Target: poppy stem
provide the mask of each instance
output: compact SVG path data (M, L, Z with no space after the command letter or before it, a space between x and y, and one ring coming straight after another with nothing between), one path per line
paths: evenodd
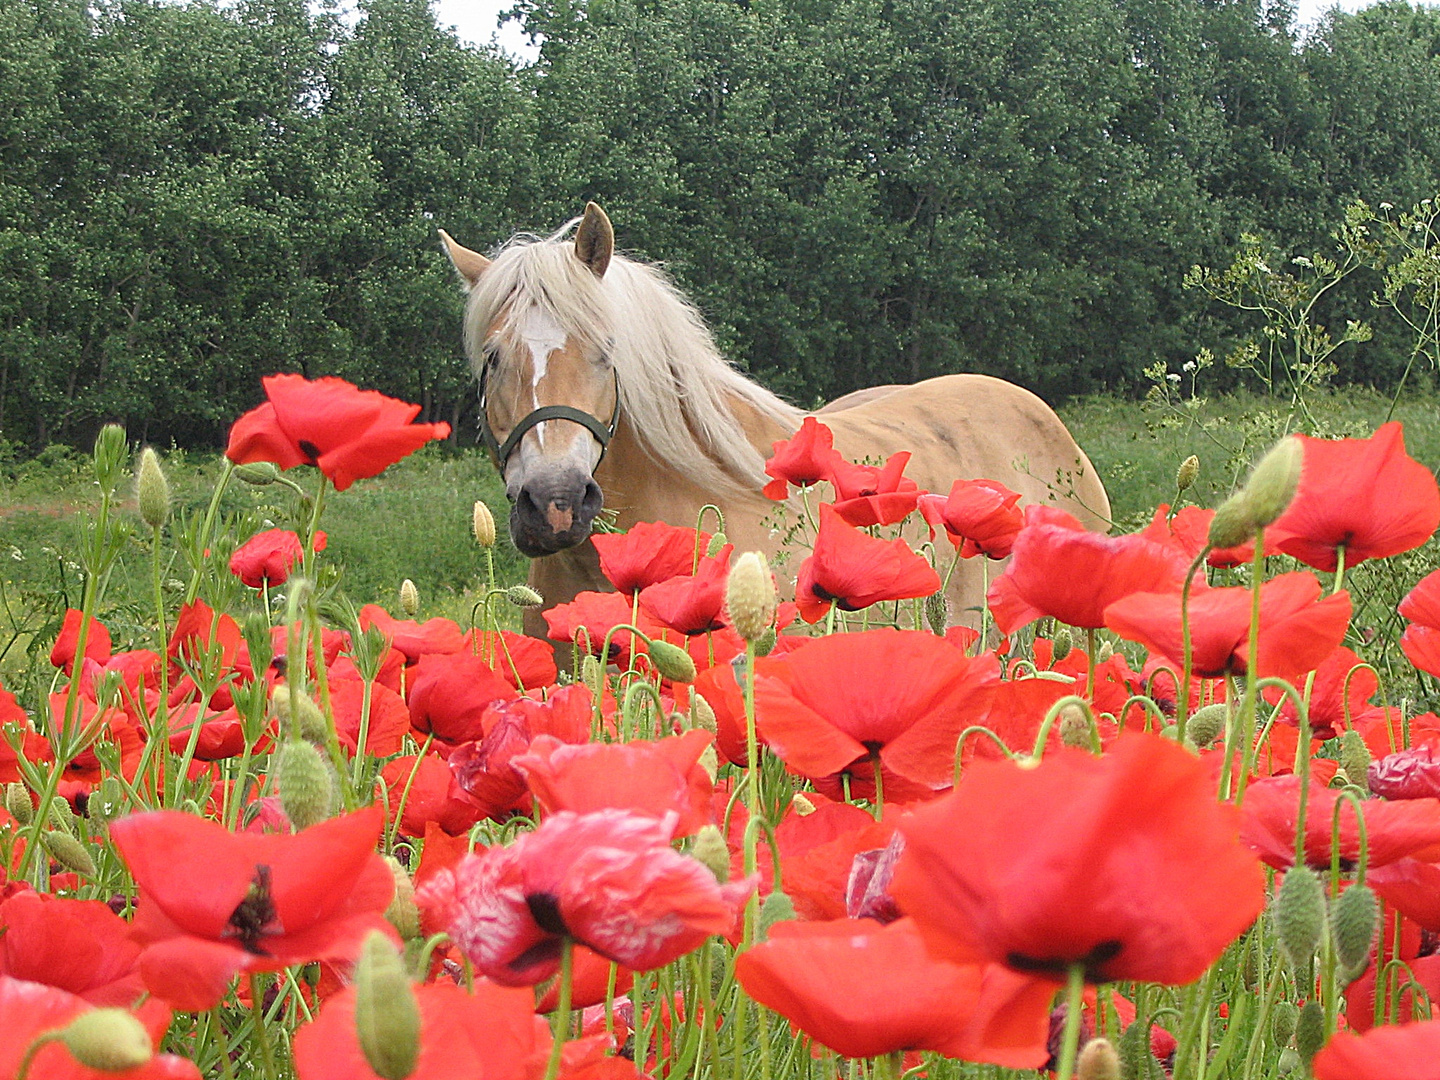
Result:
M228 458L224 458L223 468L212 495L203 523L201 533L193 548L196 558L196 565L185 593L185 604L193 603L197 596L206 561L205 556L209 548L215 517L221 497L233 473L234 463Z
M1346 568L1346 563L1345 559L1346 549L1344 544L1339 544L1336 549L1337 566L1331 595L1338 593L1343 589Z
M746 641L744 691L744 702L746 722L746 753L747 757L746 794L747 826L744 841L744 870L747 875L754 874L757 868L757 832L753 827L758 820L759 806L759 794L758 787L760 778L755 701L755 646L753 641ZM744 941L746 945L754 940L759 905L758 891L747 900L744 923Z
M32 1042L26 1050L20 1062L19 1067L15 1074L15 1080L26 1080L29 1069L41 1049L53 1042L59 1041L60 1037L59 1031L52 1031L41 1035Z
M1195 574L1202 567L1212 547L1208 543L1190 566L1182 588L1180 613L1182 636L1182 672L1177 678L1177 707L1176 711L1177 741L1183 746L1190 710L1190 694L1193 665L1193 644L1189 616L1189 605ZM1227 744L1226 753L1231 752Z
M1059 1061L1057 1068L1057 1080L1072 1080L1083 1019L1083 995L1085 979L1085 966L1078 962L1069 966L1066 999L1066 1014Z
M253 972L249 976L252 1015L256 1041L259 1047L263 1075L267 1078L276 1078L276 1073L271 1043L265 1017L264 1002L264 994L259 975Z
M558 996L554 1025L554 1035L544 1080L556 1080L560 1069L563 1048L570 1029L573 974L573 940L568 934L561 938L561 954Z

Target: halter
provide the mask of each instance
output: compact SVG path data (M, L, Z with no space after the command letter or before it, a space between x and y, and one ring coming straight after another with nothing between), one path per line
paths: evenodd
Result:
M520 420L502 443L498 441L488 418L487 384L489 365L484 365L479 376L480 412L478 426L481 439L502 475L509 457L527 432L547 420L562 419L577 423L589 430L601 446L601 454L595 465L602 461L616 430L620 414L620 398L617 373L612 370L615 388L615 404L608 425L589 413L567 405L548 405L538 407Z

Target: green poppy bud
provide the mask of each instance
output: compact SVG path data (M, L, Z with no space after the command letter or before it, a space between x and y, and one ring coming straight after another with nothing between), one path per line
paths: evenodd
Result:
M275 686L271 696L271 706L282 726L298 734L300 738L315 744L324 741L328 735L328 725L324 714L317 703L303 691L296 691L286 683Z
M1304 453L1302 444L1293 436L1281 440L1256 465L1240 494L1243 498L1248 518L1256 529L1269 525L1279 518L1288 507L1294 496L1300 477Z
M1279 1001L1272 1007L1271 1016L1271 1035L1275 1046L1280 1047L1288 1046L1295 1032L1299 1010L1294 1004L1288 1001Z
M697 728L713 732L717 732L717 718L712 706L700 693L692 693L691 700L690 728Z
M1182 493L1190 488L1197 478L1200 466L1198 456L1192 454L1185 459L1177 469L1175 480L1177 493Z
M778 639L778 633L774 625L766 627L762 633L753 641L754 654L758 658L768 656L775 646Z
M1303 1072L1303 1066L1299 1055L1294 1048L1286 1047L1281 1053L1277 1062L1277 1070L1280 1076L1286 1076Z
M1059 663L1068 657L1073 647L1073 639L1069 627L1061 627L1055 634L1052 640L1052 663Z
M42 834L42 843L49 855L55 862L68 869L87 877L93 877L97 871L92 856L82 842L68 832L62 831L47 831Z
M1228 716L1228 706L1222 702L1203 707L1192 714L1186 725L1186 737L1196 748L1209 748L1224 732Z
M399 590L399 602L402 610L407 617L414 618L418 613L420 604L418 590L412 579L407 578L402 581Z
M539 592L527 585L518 584L507 589L505 593L507 599L512 605L522 608L538 608L543 606L544 598Z
M1308 1068L1315 1055L1324 1044L1326 1036L1326 1026L1324 1010L1319 1002L1313 1000L1306 1003L1299 1013L1297 1018L1294 1037L1296 1050L1303 1064Z
M712 537L707 548L707 557L714 558L728 542L726 535L723 531L717 531Z
M415 1071L420 1052L421 1019L418 1003L401 958L384 934L373 930L365 940L355 972L356 999L355 1018L359 1044L367 1062L375 1073L386 1080L403 1080Z
M29 825L33 820L34 807L28 790L22 783L14 782L6 785L5 792L5 806L8 812L22 825Z
M1321 941L1325 925L1325 896L1323 887L1317 875L1307 867L1293 867L1287 872L1272 905L1272 917L1281 946L1289 957L1294 971L1302 977L1308 970Z
M123 1008L97 1008L77 1016L59 1034L59 1039L82 1066L108 1072L117 1072L135 1068L149 1062L153 1056L153 1046L148 1032L136 1016Z
M124 427L114 424L106 424L98 433L94 446L93 459L96 476L101 488L107 492L112 491L120 481L122 467L127 457L126 434Z
M158 456L153 448L147 447L141 452L136 480L136 493L139 512L143 521L154 530L164 526L170 512L170 487L161 467Z
M1341 738L1339 756L1341 767L1349 783L1363 790L1367 795L1370 793L1368 775L1371 758L1370 752L1361 735L1353 729L1345 731Z
M797 817L805 817L816 812L817 808L804 792L797 792L792 799L791 806Z
M75 831L75 816L68 801L62 796L56 795L51 798L47 820L53 828L67 832L73 835Z
M728 578L726 604L735 629L745 641L752 642L774 623L778 600L773 578L762 554L752 551L741 554L732 567Z
M384 861L391 871L395 881L395 891L391 901L385 912L385 917L396 929L402 938L407 940L420 936L419 912L416 904L414 883L406 869L392 856L383 856Z
M1361 973L1368 962L1377 929L1379 916L1378 907L1374 892L1367 885L1355 884L1344 891L1331 906L1330 929L1336 956L1342 972L1352 979Z
M690 854L714 874L718 882L723 883L728 880L730 865L730 855L728 846L718 827L712 824L703 826L695 836Z
M274 482L280 477L280 471L276 465L270 462L254 462L236 466L233 470L233 475L244 482L256 486L264 486Z
M275 771L282 808L297 831L330 818L335 787L330 772L316 747L311 743L302 739L290 739L284 743L279 753Z
M757 928L757 941L765 941L771 928L777 923L796 919L796 910L790 897L777 889L764 898L761 904Z
M472 532L478 544L484 548L492 548L496 542L496 526L493 515L485 502L477 500L474 505L472 517Z
M663 677L673 682L691 682L697 677L697 671L693 660L685 650L671 643L655 638L648 643L647 652L656 671Z
M1058 726L1060 738L1063 745L1073 748L1088 749L1092 747L1092 720L1084 708L1073 702L1062 707L1058 717Z
M1076 1080L1121 1080L1122 1075L1120 1057L1114 1045L1104 1038L1095 1038L1086 1043L1078 1055L1075 1073Z
M943 591L938 591L925 598L924 605L924 611L927 624L931 631L938 636L943 637L948 627L949 619L949 606L947 597Z

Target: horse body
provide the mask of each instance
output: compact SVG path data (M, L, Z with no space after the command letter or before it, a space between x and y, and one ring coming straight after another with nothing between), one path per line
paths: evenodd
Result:
M718 354L697 313L656 269L613 255L613 232L600 209L590 204L571 245L567 229L548 240L512 240L492 262L444 237L452 259L471 289L466 336L487 390L483 413L494 433L522 431L507 459L498 461L512 502L511 533L521 550L535 556L530 581L552 607L583 591L608 589L587 533L597 507L594 486L622 529L647 520L693 527L703 505L718 505L735 550L760 550L773 557L783 538L775 527L778 505L762 496L763 464L776 441L793 436L804 414L738 373ZM1055 503L1096 529L1108 526L1109 501L1090 463L1053 411L1032 393L1000 379L961 373L914 384L857 391L821 410L839 451L851 460L882 459L903 449L913 453L906 474L923 488L944 494L958 478L990 478L1020 492L1026 503ZM967 559L950 580L952 610L959 613L981 604L982 572ZM543 616L527 612L526 631L545 637ZM598 419L614 416L608 447ZM792 576L802 554L781 571Z

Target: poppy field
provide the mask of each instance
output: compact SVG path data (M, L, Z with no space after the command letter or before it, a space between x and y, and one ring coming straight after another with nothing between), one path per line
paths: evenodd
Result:
M545 600L503 572L494 518L480 502L466 528L486 585L462 617L424 616L415 586L400 589L398 614L348 591L326 531L327 512L448 426L413 423L419 408L334 379L266 378L266 402L235 421L208 505L177 521L162 458L106 427L87 466L99 495L76 548L79 590L49 648L44 674L0 689L0 1080L83 1077L879 1080L994 1077L1387 1080L1440 1078L1440 761L1440 719L1413 702L1440 670L1440 571L1415 573L1413 556L1440 528L1440 488L1392 421L1357 439L1282 438L1215 507L1198 505L1189 461L1140 529L1102 536L1051 505L1027 505L994 477L957 477L949 491L923 492L905 477L906 454L872 466L843 460L814 417L769 458L767 492L796 542L779 578L761 553L735 551L713 513L690 528L654 523L592 538L612 589L543 612L557 648L512 632L515 613ZM147 549L148 610L134 635L99 618L122 550ZM1374 664L1376 629L1351 592L1368 566L1402 579L1392 663ZM264 486L291 507L286 529L219 511L228 486ZM988 590L976 610L953 610L944 587L962 560L984 560Z

